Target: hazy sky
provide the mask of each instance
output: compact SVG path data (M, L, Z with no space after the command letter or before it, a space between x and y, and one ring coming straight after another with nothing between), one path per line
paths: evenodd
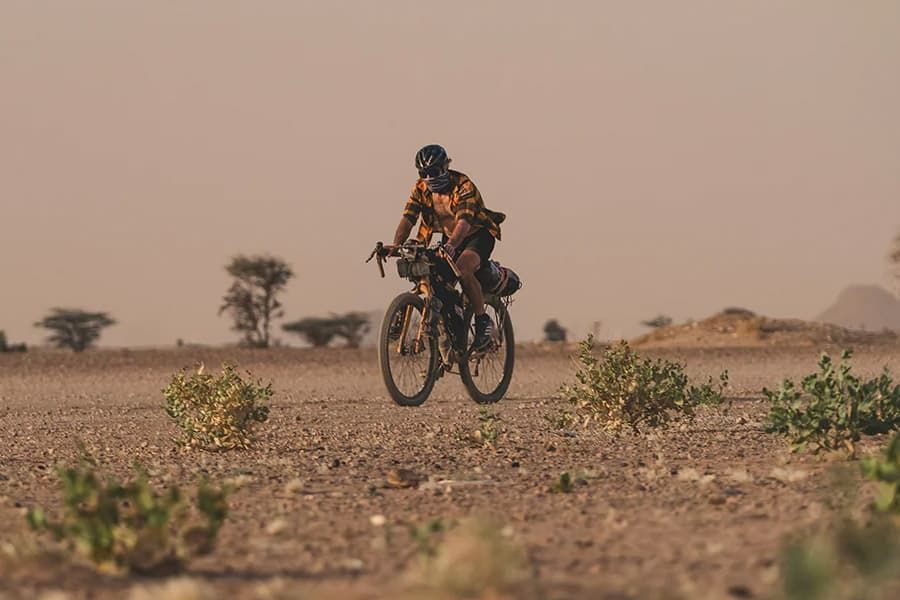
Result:
M44 334L31 325L54 305L107 310L121 322L102 337L106 345L169 345L177 339L217 343L237 339L217 309L228 282L223 266L234 253L271 252L291 262L298 275L284 298L288 318L355 309L378 310L407 284L394 276L382 281L364 259L376 240L390 240L415 176L412 159L419 146L439 142L481 189L489 207L510 214L494 256L518 270L526 282L512 310L520 340L538 337L545 318L557 317L579 335L600 319L606 335L638 333L638 321L664 311L677 319L702 317L731 304L776 316L812 317L826 307L846 283L884 282L884 254L900 223L900 4L894 0L598 1L252 1L0 0L0 326L12 341L40 342Z

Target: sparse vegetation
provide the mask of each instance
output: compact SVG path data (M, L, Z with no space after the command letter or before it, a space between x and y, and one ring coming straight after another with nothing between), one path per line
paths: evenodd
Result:
M204 480L199 483L193 503L186 500L178 487L173 486L160 493L152 488L144 471L136 466L134 479L122 485L112 478L103 481L91 459L84 457L76 467L60 468L58 473L63 489L63 513L59 521L50 520L41 507L31 508L26 515L29 525L36 531L48 531L57 539L89 559L102 571L118 573L130 571L148 573L177 569L193 556L209 553L213 548L216 536L227 515L227 490L211 485Z
M559 477L557 481L551 486L550 491L553 493L571 493L574 489L575 485L575 481L569 472L563 472Z
M49 329L52 333L47 340L57 347L71 349L75 352L81 352L91 347L100 336L103 329L117 323L104 312L91 312L78 309L72 309L54 308L51 312L34 326Z
M478 415L478 428L471 431L463 431L456 434L457 439L473 447L495 448L498 441L505 432L500 416L486 408L480 408Z
M9 352L25 352L27 349L26 344L22 343L16 344L9 344L4 330L0 330L0 353Z
M226 267L226 271L235 279L223 299L223 303L218 313L229 312L234 322L232 329L243 334L242 344L252 347L267 348L270 344L270 326L273 319L283 316L282 305L278 297L294 274L291 267L283 260L270 256L248 256L238 255Z
M900 521L896 518L900 515L897 488L900 477L900 435L895 435L882 456L864 459L860 465L863 473L878 484L878 494L871 514L866 515L862 521L845 516L824 532L792 541L782 550L781 565L782 597L791 600L848 599L853 598L882 599L895 598L900 591Z
M538 590L524 548L515 541L513 531L490 520L481 518L465 518L444 533L431 528L424 530L428 540L425 551L420 553L421 560L413 576L413 589L427 590L429 598L538 598Z
M861 463L862 470L865 475L876 482L878 486L878 494L875 501L875 506L879 511L890 512L900 515L900 434L896 434L888 445L882 457L872 457L864 459Z
M859 598L886 600L897 597L900 590L900 532L894 522L878 516L868 523L860 524L849 519L841 520L832 531L794 541L785 546L780 558L781 596L787 600L847 600Z
M653 329L657 329L669 326L673 322L672 318L666 315L661 314L653 318L641 322L641 324L645 326Z
M419 555L427 559L432 557L436 554L438 545L438 536L446 530L446 526L442 519L437 518L431 520L421 525L409 524L409 531L410 537L415 541Z
M663 360L643 359L624 342L606 350L600 359L594 357L594 339L590 336L579 344L577 360L576 384L563 386L562 391L565 397L586 420L596 421L609 430L615 431L627 426L636 431L642 426L653 427L664 425L676 418L692 419L699 405L717 405L723 402L723 393L728 383L727 370L721 374L717 386L711 379L699 386L690 385L682 364Z
M548 342L565 342L567 339L567 330L561 326L556 319L549 319L544 325L543 329L545 337L543 338Z
M269 409L266 403L273 394L271 383L264 385L258 380L243 380L234 365L224 364L220 376L204 372L203 366L188 376L185 371L177 373L163 392L166 402L166 412L176 423L183 433L177 441L185 446L213 450L225 450L250 447L254 424L267 421Z
M302 336L309 344L315 347L325 347L336 337L345 339L347 347L355 348L359 346L364 336L369 330L371 325L369 316L361 312L351 312L341 315L333 315L329 317L308 317L281 326L285 331Z
M900 427L900 386L895 385L886 368L878 378L862 380L851 373L850 360L852 353L846 349L842 354L840 365L835 365L829 355L823 353L818 361L819 372L805 376L798 389L793 381L785 380L775 392L764 388L763 393L771 404L765 426L766 431L786 435L795 450L809 449L813 451L844 449L851 456L855 456L855 444L862 436L889 432Z

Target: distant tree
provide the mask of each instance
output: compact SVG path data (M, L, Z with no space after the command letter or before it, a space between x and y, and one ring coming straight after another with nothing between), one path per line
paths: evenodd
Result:
M38 327L46 328L53 332L47 340L61 348L69 348L76 352L80 352L91 347L100 336L101 330L117 323L104 312L90 312L78 309L71 309L53 308L50 314L34 325Z
M268 347L270 342L269 334L271 321L282 316L281 304L277 297L294 274L286 261L270 256L250 256L238 255L226 267L226 271L235 279L223 299L223 303L218 313L229 312L234 322L232 329L243 334L243 343L248 346L264 348Z
M290 323L284 324L281 329L302 336L308 343L315 347L322 347L327 346L332 339L337 335L337 328L334 319L330 318L312 317L308 317Z
M640 323L643 325L655 329L666 327L672 324L672 318L668 316L661 314L652 319L647 320Z
M898 291L900 293L900 234L898 234L892 242L888 255L889 265L893 274Z
M567 330L560 325L556 319L549 319L544 325L543 329L545 336L545 341L552 342L565 342L567 339Z
M13 352L24 352L28 349L25 343L9 344L4 330L0 330L0 353Z
M353 348L358 348L363 338L371 328L369 316L362 312L351 312L341 315L332 315L335 331L335 335L344 339L348 347Z

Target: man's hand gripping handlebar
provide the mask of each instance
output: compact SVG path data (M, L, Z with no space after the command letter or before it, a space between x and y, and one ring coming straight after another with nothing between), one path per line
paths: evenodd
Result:
M379 241L365 262L368 263L375 257L381 277L385 278L384 263L387 256L399 256L400 250L403 246L393 245L386 245ZM456 277L459 278L461 274L452 256L441 246L437 247L437 254L447 262Z

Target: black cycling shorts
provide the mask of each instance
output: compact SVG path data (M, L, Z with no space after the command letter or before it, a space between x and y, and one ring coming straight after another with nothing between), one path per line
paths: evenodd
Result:
M480 265L483 266L488 262L495 245L495 239L487 229L482 228L473 234L464 239L459 248L457 258L465 250L471 250L477 253L481 260Z

